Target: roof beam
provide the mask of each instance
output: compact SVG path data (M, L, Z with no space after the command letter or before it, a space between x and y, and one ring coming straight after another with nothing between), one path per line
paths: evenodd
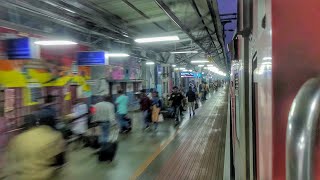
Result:
M170 9L162 0L154 0L155 2L167 15L183 32L187 34L190 38L194 42L205 52L209 51L194 37L190 31L177 17Z
M122 0L122 2L124 2L126 4L142 16L147 19L152 19L136 7L131 3L130 2L126 0ZM153 24L162 30L166 32L168 31L159 24L155 22L152 22Z
M198 15L201 20L202 24L203 24L206 31L212 42L212 43L216 49L217 49L217 48L211 35L208 28L205 23L203 17L200 12L195 1L196 0L191 0L191 2L192 6Z
M211 15L212 21L214 26L218 41L223 50L223 54L225 66L225 68L227 68L227 64L226 60L227 60L225 55L224 44L223 42L222 44L221 37L223 35L220 35L218 28L217 18L213 8L212 6L213 6L210 0L206 0L207 2L207 6L208 4L209 11Z

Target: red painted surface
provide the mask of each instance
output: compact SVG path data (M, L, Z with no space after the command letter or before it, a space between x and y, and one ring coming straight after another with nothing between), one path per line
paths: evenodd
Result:
M311 78L319 75L320 69L320 44L319 46L320 38L320 23L317 22L320 17L320 13L319 9L320 5L320 0L309 0L305 3L299 0L272 0L272 19L273 35L272 39L273 59L273 119L273 179L277 180L281 180L285 179L285 153L286 131L288 115L291 104L294 98L302 84ZM317 159L319 163L320 158L318 154ZM319 148L316 154L320 153ZM314 170L319 169L319 165ZM319 176L315 179L320 179Z
M81 45L72 45L70 46L42 46L41 49L41 58L43 58L47 60L50 60L55 61L65 66L71 66L73 60L74 62L76 58L76 53L79 51L87 51L88 49L88 47Z

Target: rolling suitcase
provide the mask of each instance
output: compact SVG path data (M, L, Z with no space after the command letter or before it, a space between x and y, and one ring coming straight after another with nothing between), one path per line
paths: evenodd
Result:
M102 146L99 152L98 159L98 160L102 162L105 161L113 161L114 158L118 147L118 143L116 142L109 142L103 145Z
M116 153L118 146L118 142L117 142L119 131L116 124L110 128L110 132L111 138L109 138L109 142L102 144L100 151L98 153L98 160L101 162L110 161L112 162L116 154Z
M128 129L126 130L131 131L132 129L132 119L127 116L126 115L124 119L128 122Z

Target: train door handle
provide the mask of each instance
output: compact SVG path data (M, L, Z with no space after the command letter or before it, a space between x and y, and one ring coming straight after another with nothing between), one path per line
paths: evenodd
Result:
M288 120L286 136L286 180L313 180L313 163L315 143L316 137L316 133L320 111L320 78L312 78L305 83L301 88L295 98L293 102L289 113Z

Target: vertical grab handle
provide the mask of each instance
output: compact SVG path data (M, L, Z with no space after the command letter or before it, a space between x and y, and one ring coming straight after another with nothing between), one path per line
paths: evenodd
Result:
M320 112L320 78L312 78L305 83L301 88L295 98L292 104L289 115L288 119L286 139L286 180L313 180L313 166L314 148L316 135L316 131Z

